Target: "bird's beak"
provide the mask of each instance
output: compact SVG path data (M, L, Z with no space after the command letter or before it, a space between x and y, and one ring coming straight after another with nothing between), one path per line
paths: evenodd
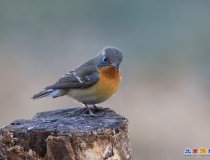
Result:
M117 65L113 64L111 64L111 66L117 69L119 68Z

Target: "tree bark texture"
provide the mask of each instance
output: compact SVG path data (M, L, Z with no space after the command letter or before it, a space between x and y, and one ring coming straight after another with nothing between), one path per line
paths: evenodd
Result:
M128 135L128 120L108 108L102 109L96 112L96 116L91 116L82 112L85 110L82 108L69 108L67 109L63 109L52 111L37 113L32 120L25 120L23 119L14 121L11 124L0 129L0 160L132 160L130 143Z

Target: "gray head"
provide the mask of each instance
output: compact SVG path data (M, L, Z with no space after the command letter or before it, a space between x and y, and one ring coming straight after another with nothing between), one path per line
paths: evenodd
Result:
M120 64L122 61L123 57L122 52L118 49L114 47L110 47L108 46L104 48L99 55L98 67L108 66L112 66L118 69Z

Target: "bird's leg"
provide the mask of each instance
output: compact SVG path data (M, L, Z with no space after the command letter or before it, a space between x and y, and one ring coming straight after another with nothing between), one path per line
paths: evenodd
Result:
M96 116L96 114L94 114L88 106L87 104L84 104L86 108L90 115L91 116Z
M100 107L101 108L98 107L94 104L93 103L93 108L95 112L100 111L102 111L106 108L102 108Z
M94 103L93 107L94 111L98 111L99 109Z

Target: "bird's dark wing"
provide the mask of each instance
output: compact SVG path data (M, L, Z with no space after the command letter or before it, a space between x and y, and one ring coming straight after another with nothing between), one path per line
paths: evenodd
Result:
M45 89L64 89L81 88L85 88L97 82L99 78L99 73L98 75L97 69L96 67L90 66L91 67L82 68L71 71L67 73L62 77L55 83L51 85L46 87Z

